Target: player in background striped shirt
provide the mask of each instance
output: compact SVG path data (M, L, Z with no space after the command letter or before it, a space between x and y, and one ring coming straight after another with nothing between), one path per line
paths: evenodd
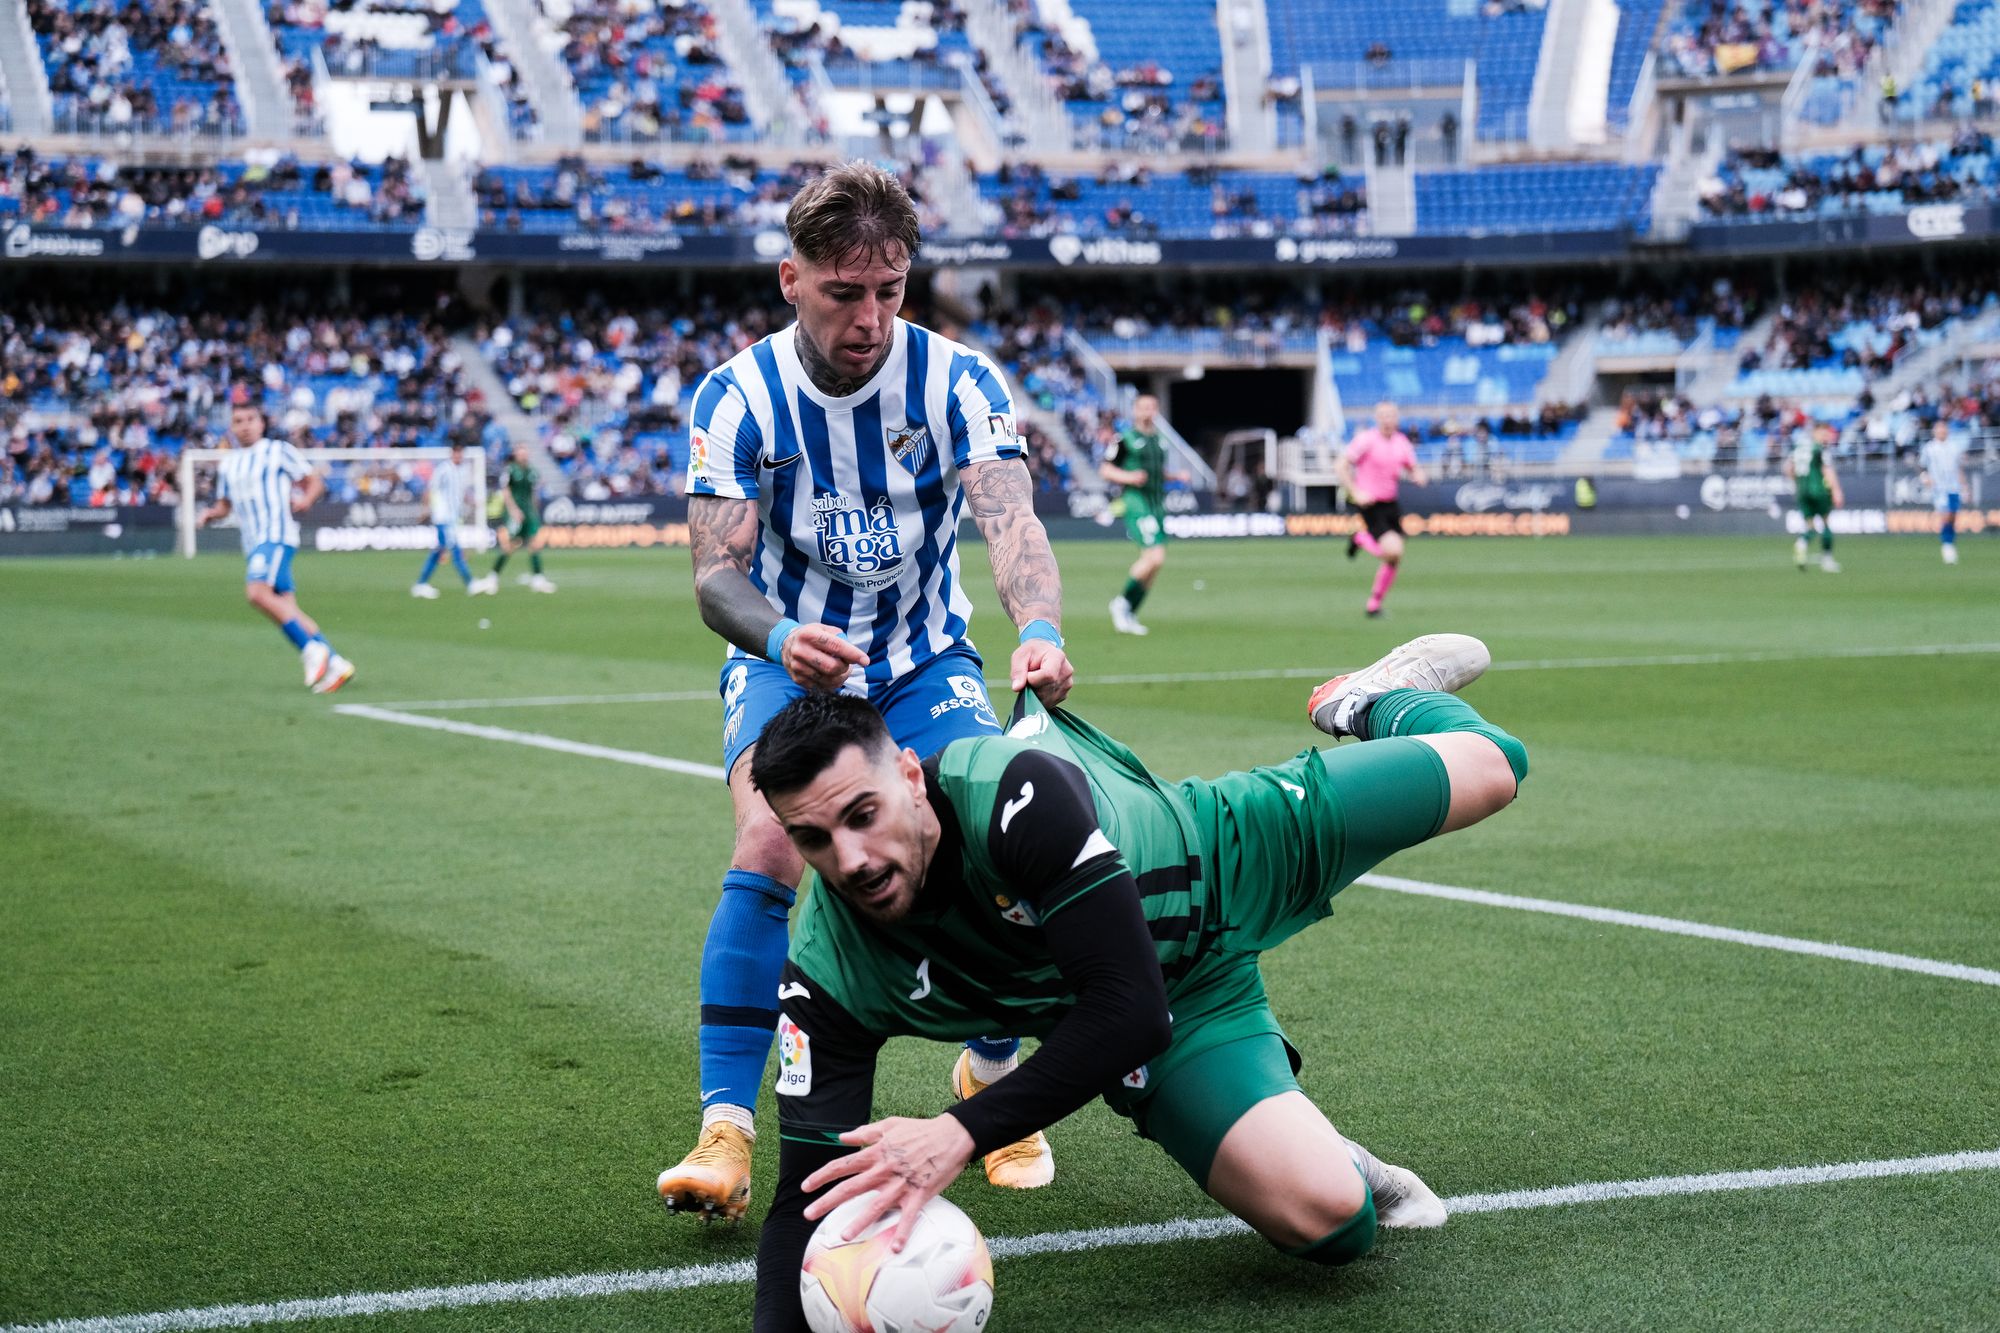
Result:
M435 529L435 544L424 565L418 581L411 587L411 596L424 599L436 599L440 593L428 582L447 550L468 594L474 593L473 579L458 539L458 528L465 516L469 471L464 462L465 447L462 440L453 440L449 461L434 464L427 487L429 518Z
M1001 732L968 631L972 607L960 583L956 535L966 506L984 537L1002 607L1020 635L1007 673L1015 691L1032 687L1050 705L1066 697L1073 675L1059 635L1061 582L1045 531L1032 510L1033 489L1002 374L981 354L897 317L920 236L914 205L893 176L859 161L832 170L800 191L786 217L792 253L779 264L779 286L798 319L711 372L695 390L688 492L694 573L703 620L732 645L722 671L723 750L738 830L732 860L705 943L701 976L700 1085L704 1127L694 1152L657 1181L668 1207L735 1219L748 1207L753 1116L778 1017L789 913L805 865L749 780L749 758L766 722L808 690L849 692L875 704L898 743L926 755L961 737ZM1054 1161L1040 1133L987 1154L991 1182L1024 1189L1049 1182ZM971 1041L951 1074L955 1095L969 1098L1015 1067L1017 1040Z
M297 517L323 494L324 480L292 445L266 437L266 415L240 386L231 397L230 436L234 446L219 464L218 499L197 519L200 526L233 515L237 518L247 564L245 592L250 604L274 622L301 654L306 685L316 693L333 693L354 676L354 665L332 649L315 622L298 607L290 568L301 537Z

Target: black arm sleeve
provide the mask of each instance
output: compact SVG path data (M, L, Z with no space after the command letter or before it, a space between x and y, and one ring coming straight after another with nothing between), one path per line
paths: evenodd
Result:
M871 1120L873 1076L881 1040L870 1034L816 984L788 962L779 993L785 996L780 1022L781 1076L777 1100L780 1124L779 1182L758 1242L754 1333L808 1333L799 1295L800 1265L816 1224L802 1216L809 1199L802 1182L823 1165L854 1150L838 1142L838 1135Z
M1052 958L1077 999L1031 1059L1002 1080L948 1111L968 1130L979 1155L1057 1122L1164 1049L1171 1035L1164 980L1134 878L1101 830L1086 780L1077 766L1040 751L1025 751L1008 765L1000 785L1002 800L986 836L996 866L1044 913L1042 930Z

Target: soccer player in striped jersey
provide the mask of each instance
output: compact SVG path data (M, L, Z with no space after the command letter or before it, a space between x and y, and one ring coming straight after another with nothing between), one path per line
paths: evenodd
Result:
M468 594L474 593L473 579L458 539L458 528L464 517L470 477L464 459L465 449L463 440L452 441L450 460L434 464L427 486L429 517L435 531L435 544L424 565L418 581L411 588L412 597L434 599L440 595L429 581L444 554L448 552Z
M899 1208L886 1243L900 1249L921 1209L981 1150L1064 1117L1098 1096L1168 1154L1197 1185L1285 1254L1319 1265L1345 1265L1370 1250L1379 1227L1443 1226L1448 1210L1415 1172L1383 1162L1341 1133L1299 1087L1300 1062L1266 999L1260 955L1329 916L1342 889L1386 857L1504 810L1529 771L1526 747L1453 695L1490 665L1486 646L1468 635L1419 637L1368 668L1322 684L1306 705L1315 728L1359 741L1219 778L1164 782L1118 741L1064 710L1041 711L1028 696L1007 734L959 740L927 759L896 746L876 715L849 698L803 697L771 722L751 764L754 782L816 874L782 976L779 1182L759 1243L755 1333L803 1333L800 1266L816 1218L869 1190L879 1191L854 1226ZM890 1036L954 1037L995 1023L1043 1040L1009 1078L937 1116L873 1118L876 1055Z
M1923 446L1920 455L1924 475L1932 489L1934 511L1939 515L1941 554L1944 565L1958 564L1958 550L1955 539L1956 519L1969 488L1966 484L1963 442L1953 433L1949 423L1941 419L1934 424L1932 438Z
M198 517L200 526L233 515L238 519L247 566L245 591L248 602L275 623L301 654L306 685L317 693L334 693L354 676L354 665L332 649L315 621L298 607L290 568L301 538L298 517L324 492L324 481L292 445L266 437L266 416L240 387L233 397L229 430L234 446L219 464L218 500Z
M1007 673L1015 690L1034 688L1051 705L1066 696L1073 675L1060 638L1060 578L1044 529L1032 510L1032 486L1003 377L985 356L897 317L920 236L914 205L893 176L859 161L834 169L801 189L786 215L792 253L779 264L779 287L798 319L708 374L694 393L688 492L695 584L704 621L731 644L721 675L724 759L737 825L732 860L703 950L699 1040L703 1133L690 1157L660 1175L657 1189L669 1207L737 1219L748 1204L754 1111L778 1016L789 910L805 865L749 781L749 758L765 725L788 702L810 691L843 691L876 706L898 742L926 755L959 738L1000 733L967 626L973 609L961 585L956 536L967 507L984 537L1002 607L1020 635ZM1024 1189L1049 1182L1054 1161L1040 1133L992 1149L985 1164L992 1183ZM970 1097L1014 1068L1017 1041L970 1041L951 1074L955 1095Z

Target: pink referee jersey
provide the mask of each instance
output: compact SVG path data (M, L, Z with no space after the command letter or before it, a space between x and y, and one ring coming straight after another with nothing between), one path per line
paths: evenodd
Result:
M1396 500L1399 492L1399 478L1403 471L1416 466L1417 461L1412 444L1407 435L1399 431L1391 436L1384 436L1377 427L1370 426L1358 432L1346 450L1345 456L1354 469L1356 489L1370 504Z

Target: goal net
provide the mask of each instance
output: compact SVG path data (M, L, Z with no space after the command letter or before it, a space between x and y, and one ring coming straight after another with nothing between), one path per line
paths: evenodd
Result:
M303 449L299 451L326 480L325 495L307 513L301 514L302 544L317 550L423 550L434 543L427 489L434 466L451 458L449 448L421 447L390 449ZM178 549L183 556L193 556L197 549L197 518L216 498L218 465L232 450L185 449L179 460ZM493 540L487 525L487 462L483 450L468 446L463 457L471 474L459 527L459 543L468 549L485 549ZM234 531L236 520L233 515L210 528Z

